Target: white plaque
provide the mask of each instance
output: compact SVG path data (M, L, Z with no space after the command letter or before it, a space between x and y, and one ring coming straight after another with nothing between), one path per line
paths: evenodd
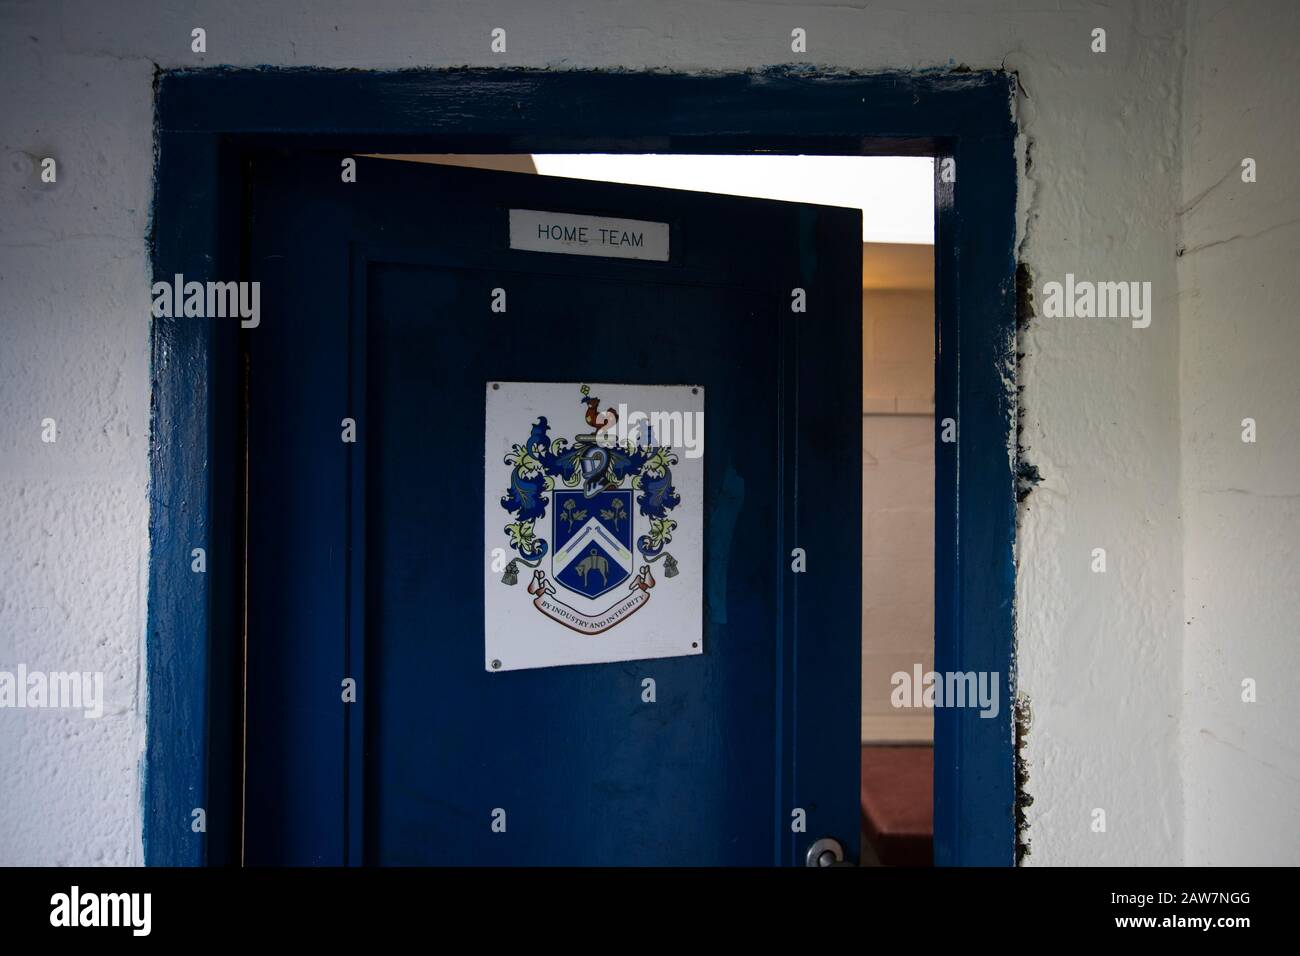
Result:
M667 223L511 208L509 212L510 248L534 251L657 261L669 261L669 227Z
M484 520L485 548L485 668L491 672L702 654L704 388L700 387L570 383L488 382L486 389Z

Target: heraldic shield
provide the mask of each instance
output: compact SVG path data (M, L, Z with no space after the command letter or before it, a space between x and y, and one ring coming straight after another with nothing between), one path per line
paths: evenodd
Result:
M553 506L553 580L562 587L588 598L597 598L627 581L634 568L632 490L605 490L589 498L583 491L556 490Z

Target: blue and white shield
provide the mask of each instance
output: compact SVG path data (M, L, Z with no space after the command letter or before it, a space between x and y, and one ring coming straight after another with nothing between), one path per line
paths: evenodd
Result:
M602 491L589 498L583 491L555 490L552 504L554 549L552 558L554 579L559 585L587 598L595 598L612 590L628 580L633 568L633 492L629 490Z

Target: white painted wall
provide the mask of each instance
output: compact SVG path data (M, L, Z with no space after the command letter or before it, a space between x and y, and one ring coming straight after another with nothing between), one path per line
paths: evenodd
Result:
M1185 750L1186 862L1193 864L1300 863L1300 743L1300 697L1295 690L1300 671L1300 541L1300 274L1294 261L1300 245L1300 55L1300 5L1236 4L1195 6L1186 72L1181 256L1179 263L1181 326L1183 506L1186 539L1182 735ZM1242 182L1242 158L1257 160L1257 182ZM1256 443L1242 443L1244 418L1256 420ZM1242 680L1257 681L1257 702L1243 702Z
M1234 459L1180 430L1177 242L1183 229L1253 231L1286 217L1280 191L1250 201L1270 216L1177 217L1185 197L1210 180L1210 153L1261 129L1268 176L1281 176L1295 149L1277 114L1240 114L1240 100L1289 79L1285 68L1268 75L1263 50L1285 57L1296 36L1254 16L1206 48L1222 65L1218 82L1243 82L1240 98L1225 103L1208 75L1189 73L1193 97L1207 112L1181 123L1188 6L1175 0L1123 3L920 0L906 4L797 4L712 0L431 3L421 0L303 4L245 0L180 4L83 2L9 3L0 10L0 596L0 663L106 671L111 715L95 723L54 713L0 712L0 862L139 862L148 406L148 306L145 238L152 176L151 86L154 67L225 64L357 67L445 67L459 64L736 70L789 61L790 29L807 28L811 63L853 69L966 66L1018 70L1026 92L1017 105L1033 165L1022 173L1023 256L1039 283L1065 275L1151 280L1157 308L1150 329L1134 331L1117 321L1038 320L1022 342L1026 442L1046 478L1022 508L1019 586L1020 683L1034 702L1029 741L1032 863L1159 863L1183 859L1184 803L1180 766L1182 707L1184 610L1179 445L1207 464L1195 480L1249 490L1246 495L1195 493L1189 567L1205 561L1199 541L1214 541L1224 569L1254 564L1256 542L1288 543L1277 526L1293 490L1294 455L1256 445L1261 474L1215 473ZM1201 256L1261 304L1249 328L1256 340L1209 342L1223 313L1205 296L1189 344L1228 353L1219 372L1228 385L1190 385L1186 412L1205 411L1200 401L1241 386L1233 403L1259 408L1265 441L1286 441L1295 392L1263 385L1295 336L1278 321L1282 300L1257 287L1275 280L1275 261L1246 255L1242 242ZM1296 619L1293 587L1267 629L1224 604L1203 628L1243 654L1230 669L1258 671L1276 702L1285 672L1283 610ZM1272 750L1224 715L1210 730L1248 752L1209 760L1190 749L1188 803L1196 826L1241 802L1247 781L1202 802L1199 774L1230 766L1282 786L1256 757ZM32 163L49 153L63 162L58 187L42 189ZM1231 842L1230 835L1199 832L1187 842L1191 861ZM1254 809L1261 828L1288 826L1277 797ZM1191 26L1202 33L1221 29L1209 5L1192 5ZM1182 130L1206 123L1189 147L1188 191L1182 187ZM61 421L59 443L41 445L38 424L47 415ZM208 29L208 55L191 54L188 33L196 25ZM1093 546L1109 548L1110 573L1088 573ZM507 27L509 53L489 53L488 30ZM1092 807L1108 809L1108 833L1088 832ZM1107 28L1109 53L1089 52L1092 28ZM1290 583L1276 566L1261 565L1262 585ZM1237 513L1275 537L1256 537L1229 521ZM1214 597L1220 585L1197 578L1195 594ZM1201 281L1183 265L1189 302ZM1295 753L1269 760L1293 774ZM1294 226L1270 234L1294 247ZM1188 356L1188 379L1209 365Z

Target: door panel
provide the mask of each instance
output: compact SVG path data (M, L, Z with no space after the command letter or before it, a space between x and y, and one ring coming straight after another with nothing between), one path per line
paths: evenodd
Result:
M859 222L857 211L376 160L359 160L356 184L341 183L338 157L287 156L254 164L250 276L262 283L262 325L249 332L249 572L246 859L252 863L788 865L818 836L834 836L857 855L860 417ZM492 673L483 668L483 565L496 543L482 540L484 387L493 380L703 385L706 389L704 651L701 656ZM660 263L509 250L506 218L511 207L669 222L670 259ZM789 570L793 547L808 551L808 573ZM806 289L809 312L791 313L791 289ZM357 703L343 704L340 687L347 676L357 681ZM642 678L656 679L657 702L641 703ZM807 833L791 833L791 810L807 812ZM340 440L343 418L356 419L357 442ZM489 309L495 288L507 290L507 312ZM507 812L504 834L490 827L497 807Z

